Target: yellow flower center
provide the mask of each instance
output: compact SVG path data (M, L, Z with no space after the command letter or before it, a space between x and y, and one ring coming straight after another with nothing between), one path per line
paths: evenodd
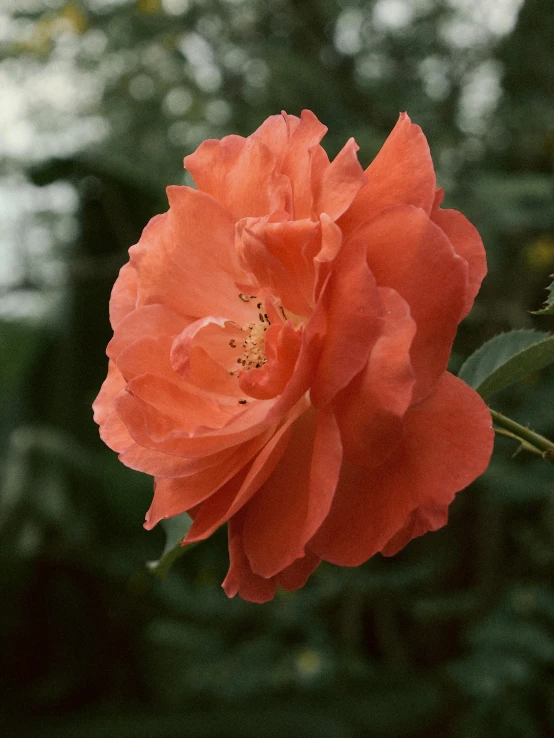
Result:
M252 302L258 313L258 321L248 323L242 326L241 330L248 334L242 344L243 354L236 360L240 370L248 370L254 368L260 368L267 360L265 353L265 341L264 334L270 324L270 320L264 311L263 302L257 300L256 296L247 296L240 292L239 297L243 302ZM237 347L237 343L236 339L231 339L228 344L233 348ZM229 373L233 375L237 373L234 369Z
M259 368L267 361L265 353L264 339L264 335L267 328L267 324L261 323L251 323L242 327L242 330L248 333L247 337L243 343L244 352L239 361L244 369L249 369L254 367Z

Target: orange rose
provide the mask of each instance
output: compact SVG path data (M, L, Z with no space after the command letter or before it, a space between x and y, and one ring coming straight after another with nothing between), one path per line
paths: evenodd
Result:
M184 542L200 541L228 522L230 568L223 585L226 593L259 603L273 598L276 584L292 591L303 585L321 559L345 566L359 565L377 552L394 554L412 538L445 525L452 497L485 470L494 440L489 412L478 394L445 370L457 325L469 311L487 267L478 231L457 211L443 210L426 139L404 113L370 167L362 171L352 138L331 163L319 143L327 130L310 111L299 118L285 114L269 118L253 135L206 141L184 162L199 188L168 187L169 211L150 220L114 285L109 309L114 335L108 346L109 371L94 407L101 436L127 466L155 476L154 498L144 526L150 530L159 520L188 511L194 521Z

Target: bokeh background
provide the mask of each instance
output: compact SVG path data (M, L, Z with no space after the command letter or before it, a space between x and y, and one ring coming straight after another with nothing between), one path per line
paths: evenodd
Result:
M461 327L452 360L453 370L486 338L509 328L554 328L528 311L539 308L554 265L554 3L550 0L10 0L0 1L0 558L0 707L6 736L33 738L305 737L358 738L375 736L532 738L554 736L554 468L523 453L511 458L515 446L502 438L487 474L455 500L448 528L415 541L392 560L378 556L354 571L323 564L303 590L262 606L227 599L219 586L228 567L225 530L180 558L164 581L149 574L144 562L158 558L165 542L162 530L146 533L141 526L151 495L151 479L124 468L100 442L89 408L105 375L109 293L118 270L149 217L166 209L165 185L187 183L181 160L205 138L253 131L269 114L311 108L330 129L325 144L332 156L352 134L365 166L405 109L427 134L447 206L461 208L482 231L491 270L474 310ZM494 407L546 434L554 435L554 372L546 371L493 400Z

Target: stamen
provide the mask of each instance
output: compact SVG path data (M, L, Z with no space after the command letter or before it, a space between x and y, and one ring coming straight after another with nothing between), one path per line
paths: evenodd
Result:
M265 356L264 343L264 334L267 326L254 323L244 325L242 330L248 333L248 334L243 344L244 352L241 362L242 366L250 368L254 367L258 368L267 361Z
M236 359L236 363L241 367L247 370L254 367L259 369L267 360L265 355L264 342L264 334L271 323L268 317L267 313L263 312L263 301L257 303L259 323L249 323L244 325L241 330L248 334L242 344L243 352L242 356ZM245 303L258 298L254 295L249 296L243 293L239 293L239 298ZM234 349L238 345L236 340L233 338L229 340L229 346ZM230 373L232 376L238 372L231 370Z

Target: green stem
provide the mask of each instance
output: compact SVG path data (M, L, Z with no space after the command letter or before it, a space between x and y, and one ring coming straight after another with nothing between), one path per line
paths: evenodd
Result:
M532 431L527 427L520 424L496 411L489 408L492 417L494 422L499 428L495 429L497 433L513 438L521 443L523 448L540 454L543 458L551 463L554 463L554 443L543 436Z

